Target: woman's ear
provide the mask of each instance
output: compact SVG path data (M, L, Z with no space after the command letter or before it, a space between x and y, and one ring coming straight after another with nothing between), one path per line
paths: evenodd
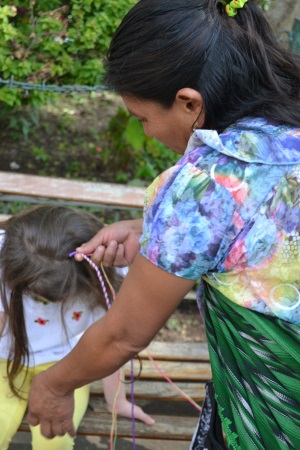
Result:
M199 114L203 108L203 102L201 94L197 91L191 88L182 88L177 92L175 100L179 103L181 103L183 107L187 110L187 112L195 113L195 112Z
M194 89L190 88L182 88L176 93L175 101L180 108L183 108L184 112L190 116L193 120L193 124L197 122L197 127L201 127L204 122L204 108L203 101L202 97L200 93Z

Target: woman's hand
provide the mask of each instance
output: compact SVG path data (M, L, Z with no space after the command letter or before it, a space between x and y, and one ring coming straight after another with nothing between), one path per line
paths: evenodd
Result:
M102 262L104 266L110 266L123 267L131 265L139 249L139 239L142 233L143 218L134 220L121 221L104 227L89 241L76 249L77 252L92 256L90 257L97 266ZM82 258L80 255L76 255L76 259L81 262Z
M33 426L40 425L42 435L50 439L56 436L62 436L68 433L71 437L75 437L76 434L73 423L74 401L74 391L67 394L63 394L59 391L55 390L51 382L51 377L48 376L48 370L37 375L33 380L29 395L28 408L28 423Z
M33 425L40 424L43 435L50 437L67 433L74 437L75 431L72 421L73 411L73 390L99 379L103 379L116 372L128 361L146 347L178 306L187 292L192 288L194 281L175 276L154 265L140 254L137 254L132 265L119 290L116 299L105 316L90 326L70 353L51 367L34 378L29 395L29 422Z

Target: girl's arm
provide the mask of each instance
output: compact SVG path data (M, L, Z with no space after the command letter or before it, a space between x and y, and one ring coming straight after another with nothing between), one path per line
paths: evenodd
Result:
M107 405L107 409L111 412L113 411L115 400L116 394L119 388L116 406L116 413L124 417L131 418L132 416L132 405L126 398L126 392L124 382L123 384L122 370L120 370L107 377L102 379L104 391L104 395ZM140 420L148 425L152 425L156 422L138 406L134 405L133 408L134 418Z
M157 267L138 253L130 270L123 282L115 300L105 317L89 327L73 350L64 358L47 370L36 376L33 381L29 397L29 413L28 418L31 425L36 425L40 423L42 435L50 438L68 432L71 436L75 435L72 419L73 407L73 395L74 389L98 379L102 379L115 372L134 356L147 346L177 307L185 295L194 286L194 281L175 276Z

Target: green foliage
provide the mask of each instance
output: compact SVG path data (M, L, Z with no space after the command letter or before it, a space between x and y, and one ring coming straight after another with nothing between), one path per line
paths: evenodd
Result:
M271 5L272 0L258 0L258 4L260 8L264 11L268 11Z
M128 112L122 108L119 108L118 112L110 121L107 131L103 134L104 144L101 149L102 161L107 167L113 168L116 172L116 181L125 182L133 178L136 185L138 179L145 180L152 180L161 172L177 162L179 156L175 154L169 149L155 139L144 134L142 124L134 117L130 116Z
M106 52L113 33L128 10L135 4L137 0L70 0L15 0L12 7L11 0L5 0L0 8L0 78L9 79L12 75L16 80L36 83L44 81L48 83L86 85L93 86L101 83L101 78L103 71L103 56ZM23 91L3 86L0 90L0 101L10 106L25 104L41 105L50 94L43 92L33 91L28 95Z
M17 81L37 83L45 82L58 85L67 84L87 85L92 86L101 84L103 69L103 57L106 53L112 36L120 21L137 0L14 0L4 0L0 9L0 77L7 80L13 76ZM18 89L11 89L7 86L0 86L0 102L10 106L29 104L42 105L51 94L39 91L26 92ZM269 8L271 0L257 0L258 4L265 10Z
M181 325L180 320L175 317L171 317L167 322L166 325L167 329L170 330L178 332L181 330Z
M47 102L43 107L38 109L31 105L25 107L15 108L14 114L4 115L0 107L0 120L2 125L0 129L0 140L2 144L2 170L19 170L25 173L98 181L117 182L139 185L147 185L160 173L176 163L179 157L156 140L145 135L141 123L122 108L117 109L121 102L119 98L107 93L94 95L78 94L59 96L56 102Z

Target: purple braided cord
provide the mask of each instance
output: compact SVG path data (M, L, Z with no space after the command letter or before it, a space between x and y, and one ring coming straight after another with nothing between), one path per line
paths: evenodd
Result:
M104 281L99 268L97 266L89 257L84 254L74 251L75 252L71 252L68 256L71 258L77 254L84 258L94 269L96 272L98 278L102 287L105 299L108 309L109 309L111 305ZM131 396L132 412L131 416L132 422L132 430L133 446L133 450L136 450L135 424L134 409L134 374L133 359L131 359Z
M84 258L94 269L96 272L98 278L102 287L105 299L108 309L109 309L111 305L109 299L103 278L101 274L100 270L94 262L88 257L86 255L75 251L76 252L72 252L67 256L72 257L77 254Z
M131 364L131 372L130 376L131 380L131 400L132 412L131 416L132 422L132 435L133 449L136 450L136 445L135 426L134 407L134 401L135 403L134 394L134 373L133 360L132 358L130 362Z

